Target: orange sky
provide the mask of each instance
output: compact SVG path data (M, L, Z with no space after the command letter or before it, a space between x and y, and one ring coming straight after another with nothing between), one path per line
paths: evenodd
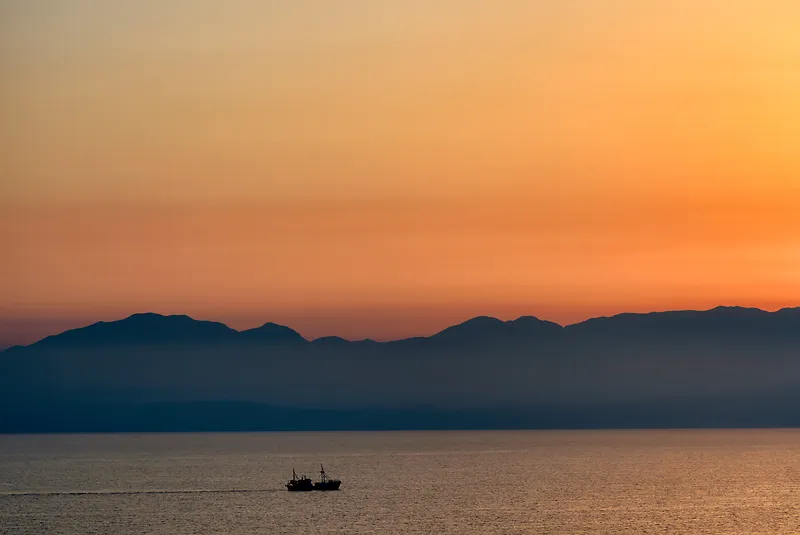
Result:
M561 1L256 2L75 0L42 4L20 0L1 0L0 5L0 233L0 341L25 341L65 327L146 310L222 320L244 328L270 320L289 324L310 337L326 335L385 338L428 333L480 313L509 319L526 313L566 323L601 314L736 304L774 308L800 305L800 31L800 4L793 0Z

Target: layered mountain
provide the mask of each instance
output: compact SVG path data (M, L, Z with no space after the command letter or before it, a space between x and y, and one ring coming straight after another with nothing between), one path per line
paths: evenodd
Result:
M332 337L309 341L292 329L271 323L241 333L222 324L178 316L137 314L116 322L102 322L52 336L26 347L14 347L0 353L0 431L192 430L378 428L496 428L760 426L800 426L800 307L773 312L735 307L721 307L707 311L682 311L597 318L565 327L529 316L508 322L486 317L475 318L434 335L391 342L353 341Z

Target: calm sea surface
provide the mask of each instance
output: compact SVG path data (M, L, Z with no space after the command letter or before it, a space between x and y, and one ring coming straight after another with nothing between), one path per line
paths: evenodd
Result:
M383 534L643 533L722 533L763 534L800 533L800 431L792 430L703 431L438 432L87 435L0 436L0 532L14 534L185 534L378 533ZM289 493L282 487L294 467L310 474L323 462L329 474L344 480L340 492Z

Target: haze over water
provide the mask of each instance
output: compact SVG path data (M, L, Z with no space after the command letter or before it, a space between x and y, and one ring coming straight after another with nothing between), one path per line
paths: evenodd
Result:
M160 533L170 534L417 533L465 534L470 533L749 533L797 533L800 523L800 430L673 431L565 431L300 433L105 435L21 435L0 437L0 531L11 534ZM293 467L311 473L322 461L330 474L344 481L339 493L288 493L283 486Z

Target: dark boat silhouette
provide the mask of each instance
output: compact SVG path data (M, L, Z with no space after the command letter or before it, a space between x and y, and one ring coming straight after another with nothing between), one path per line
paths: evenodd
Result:
M324 466L320 465L320 481L313 483L313 489L316 490L326 491L331 490L339 490L340 484L341 486L341 481L337 479L332 479L328 477L324 470Z
M316 489L311 479L303 475L298 478L294 468L293 467L292 474L292 479L287 482L286 487L288 491L311 491Z

